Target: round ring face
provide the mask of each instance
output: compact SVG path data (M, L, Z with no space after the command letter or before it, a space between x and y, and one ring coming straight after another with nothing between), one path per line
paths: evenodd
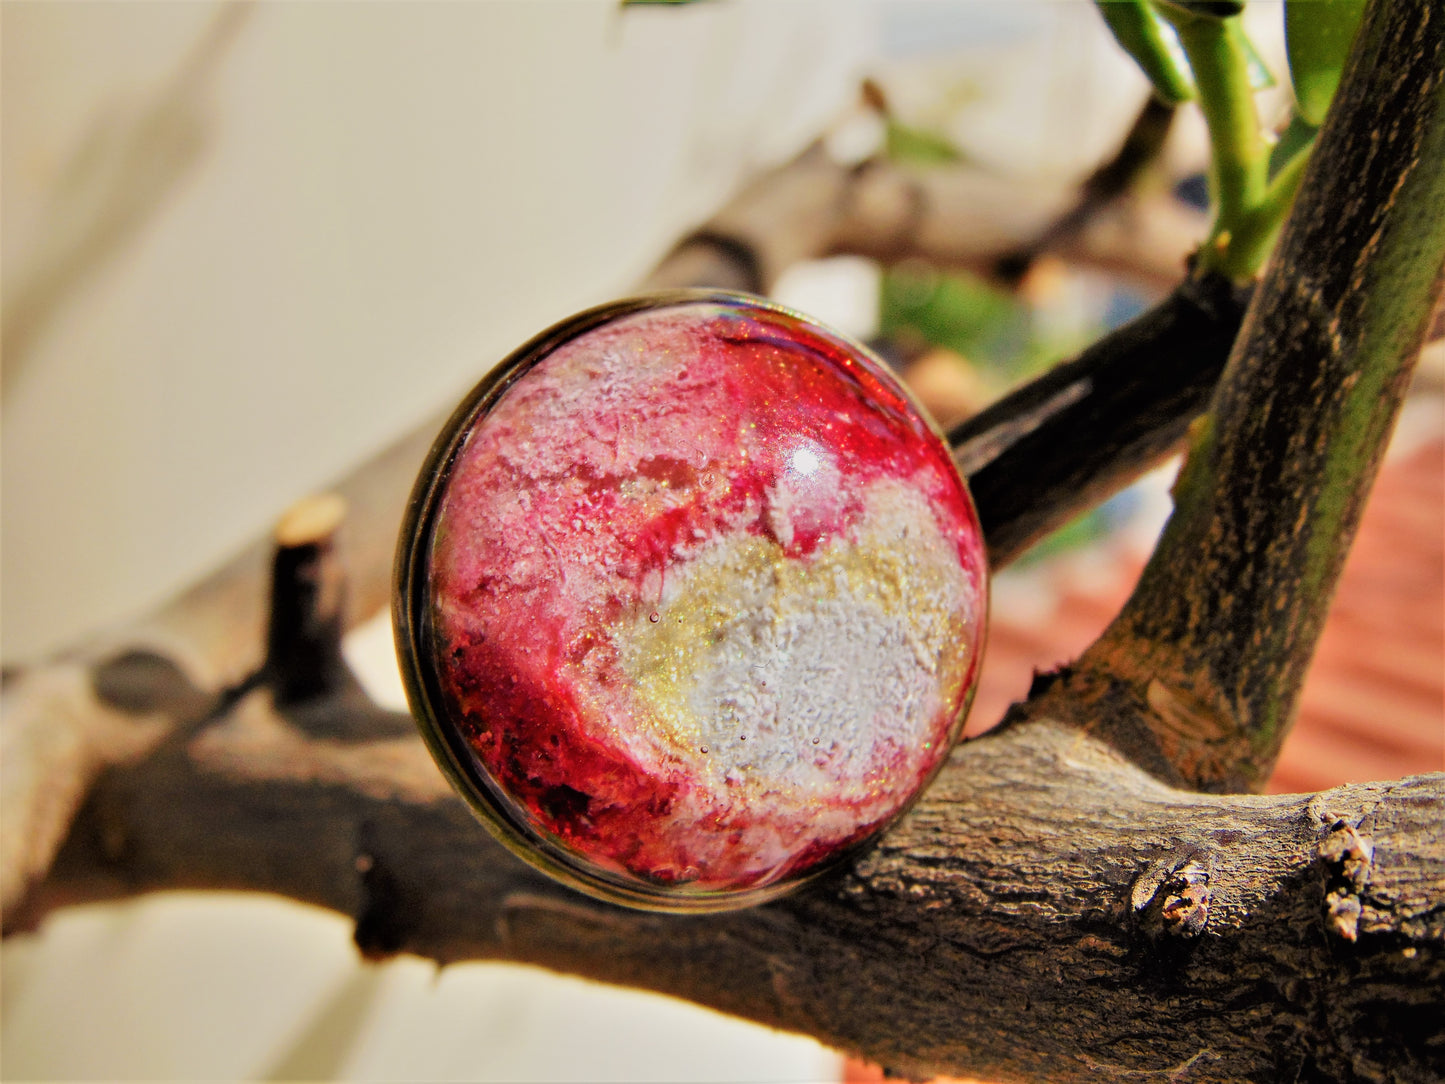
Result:
M479 387L442 434L419 483L398 561L398 637L414 711L451 779L502 841L551 874L605 899L661 909L714 910L760 902L818 873L894 821L935 774L958 735L980 660L988 593L983 542L971 501L944 444L883 366L864 350L793 312L741 295L676 294L609 306L572 319L524 347Z

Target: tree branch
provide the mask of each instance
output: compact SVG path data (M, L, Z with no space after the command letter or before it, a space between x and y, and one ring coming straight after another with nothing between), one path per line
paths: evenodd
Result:
M1164 147L1177 110L1152 93L1144 103L1115 155L1097 169L1081 184L1079 202L1028 244L999 258L995 266L996 274L1006 282L1018 284L1040 256L1080 234L1094 217L1133 188L1141 176L1157 159Z
M1180 448L1190 423L1207 406L1241 322L1248 290L1237 289L1221 275L1189 277L1160 303L1134 321L1106 335L1073 360L1063 363L951 430L948 437L961 471L966 475L987 538L991 565L999 569L1078 513L1095 506Z
M345 742L305 737L258 690L224 720L172 739L142 763L108 772L95 789L31 909L165 888L270 890L355 917L357 943L371 956L404 951L444 961L490 958L540 964L610 982L647 987L795 1031L923 1079L940 1072L1004 1079L1110 1080L1190 1066L1188 1080L1436 1079L1445 1067L1437 1023L1445 978L1445 843L1439 834L1445 776L1342 788L1315 796L1213 797L1168 789L1076 730L1044 720L962 746L926 798L882 843L843 873L798 896L743 912L694 918L630 912L586 899L549 882L498 847L451 794L416 739Z
M641 285L647 289L705 285L767 293L783 270L800 260L835 254L860 255L889 265L910 258L993 277L1010 257L1039 250L1041 237L1061 257L1165 288L1173 287L1207 226L1207 218L1165 193L1123 193L1120 180L1133 176L1165 126L1152 112L1112 162L1085 179L1083 196L1076 185L1005 177L966 167L917 167L875 158L853 166L835 161L820 142L783 167L760 176L700 229L684 238Z
M1253 278L1259 267L1240 260L1231 245L1231 235L1257 209L1268 180L1269 149L1259 120L1249 68L1248 45L1238 11L1224 17L1214 12L1198 13L1183 5L1166 5L1158 10L1176 29L1198 89L1198 101L1207 123L1211 146L1210 188L1217 215L1199 259L1202 265L1242 279Z
M303 703L329 693L345 681L346 668L341 649L345 573L336 550L336 534L346 514L345 502L332 493L303 500L286 513L276 528L266 654L262 674L273 685L278 705Z
M1440 292L1445 250L1445 17L1422 0L1381 0L1370 7L1280 246L1256 295L1208 418L1198 430L1175 493L1177 510L1124 612L1038 710L1055 712L1065 699L1094 726L1099 703L1110 702L1110 736L1164 778L1210 790L1251 788L1268 777L1293 718L1295 703L1342 566Z

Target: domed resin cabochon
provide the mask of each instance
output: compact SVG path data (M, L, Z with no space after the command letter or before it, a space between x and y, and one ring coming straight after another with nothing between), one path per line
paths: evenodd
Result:
M434 452L435 478L421 483L411 541L402 542L403 646L415 708L453 778L507 843L564 880L609 898L658 907L715 908L761 900L812 874L895 819L934 774L957 737L980 658L987 589L982 537L970 499L944 445L889 374L868 353L798 315L749 298L713 295L619 304L611 314L588 313L531 345L481 388Z

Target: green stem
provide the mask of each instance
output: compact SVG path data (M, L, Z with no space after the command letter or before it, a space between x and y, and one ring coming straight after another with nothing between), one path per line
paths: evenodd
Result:
M1250 276L1263 266L1272 248L1294 199L1314 147L1312 140L1297 151L1270 181L1260 202L1247 212L1231 234L1226 251L1221 258L1226 261L1222 271L1236 279Z
M1191 66L1210 137L1212 153L1211 179L1216 215L1209 237L1200 255L1201 268L1223 272L1238 280L1248 280L1258 269L1231 252L1231 239L1264 198L1268 171L1268 149L1255 107L1249 69L1248 51L1239 18L1218 19L1193 15L1171 7L1161 11L1174 25Z
M1147 0L1096 0L1096 6L1117 41L1136 62L1152 82L1157 98L1166 104L1177 105L1194 97L1193 79L1178 55L1179 47L1170 39L1171 31Z

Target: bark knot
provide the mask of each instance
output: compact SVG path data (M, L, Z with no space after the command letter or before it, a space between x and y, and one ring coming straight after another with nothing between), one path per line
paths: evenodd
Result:
M1210 881L1213 863L1209 855L1189 854L1155 864L1136 881L1131 892L1131 904L1140 928L1151 941L1166 939L1193 939L1203 931L1208 921L1211 896Z
M1326 872L1324 915L1327 930L1353 943L1358 937L1358 924L1362 909L1360 896L1369 881L1374 851L1373 842L1342 816L1334 816L1326 837L1319 844L1317 852Z

